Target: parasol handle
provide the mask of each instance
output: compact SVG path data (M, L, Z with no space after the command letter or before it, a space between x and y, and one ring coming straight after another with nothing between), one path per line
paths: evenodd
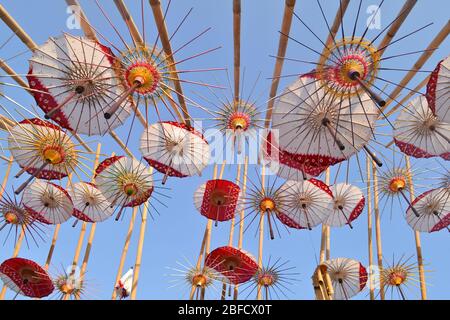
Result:
M57 112L65 106L70 102L71 102L76 95L81 95L85 90L86 89L82 86L77 86L74 91L69 94L63 101L62 103L52 109L44 115L45 119L49 119L53 117L55 114Z
M364 145L364 149L367 153L377 165L378 167L382 167L383 163L382 162L366 145Z
M104 113L104 118L108 120L115 114L122 104L128 97L131 94L144 83L140 79L136 79L132 86L124 93L120 96L119 100L114 103L109 109L108 111Z
M39 175L45 168L50 162L51 161L45 161L42 166L29 177L26 181L19 186L20 187L13 192L17 195L21 193L35 177Z
M401 296L402 300L406 300L405 296L402 289L401 290L401 285L398 285L396 286Z
M410 208L411 208L413 212L416 216L416 217L420 217L420 214L419 213L414 207L406 196L403 191L403 188L399 188L398 190L402 196L408 204Z
M271 210L268 210L266 211L268 223L269 227L270 237L272 241L275 237L274 236L273 228L272 227L272 223L270 215L271 214Z
M338 208L342 213L347 222L347 223L352 230L353 228L353 227L350 220L345 213L343 209L343 206L338 206Z
M337 130L335 135L335 133L332 126L330 121L328 118L324 118L322 121L322 125L324 125L329 131L335 142L338 146L340 150L344 150L345 148L344 144L342 142L337 135Z
M77 217L75 221L72 225L73 228L76 227L77 223L78 225L79 220Z
M243 144L242 129L239 125L236 129L235 136L235 145L237 145L237 153L240 155L242 152Z
M360 73L356 71L352 71L354 72L350 72L349 77L353 80L358 82L358 83L370 97L378 106L383 107L386 105L386 102L377 94L371 89L369 88L367 84L364 80L360 78Z

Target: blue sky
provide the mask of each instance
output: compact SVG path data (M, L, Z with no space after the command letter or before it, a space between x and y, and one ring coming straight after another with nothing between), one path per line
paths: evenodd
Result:
M164 191L171 199L160 198L169 208L155 204L161 214L152 213L153 219L148 220L138 292L139 299L172 299L187 298L189 289L184 285L169 289L172 271L167 267L177 267L177 261L185 263L185 256L192 264L196 261L207 220L195 210L192 198L197 187L212 176L212 165L199 177L180 179L170 179L167 185L172 190ZM232 1L173 0L167 18L169 33L174 30L187 11L193 6L193 12L172 41L173 48L177 48L208 27L213 28L197 42L181 51L177 58L181 59L216 46L223 46L219 51L185 62L183 69L219 67L228 68L231 79L233 62ZM255 91L260 107L264 109L275 60L268 55L276 55L284 1L262 0L242 0L241 70L245 69L244 92L248 94L251 86L261 71L261 77ZM86 277L88 282L87 299L110 299L131 211L127 211L122 222L111 220L98 224ZM317 262L320 245L320 228L282 233L282 237L271 241L266 235L264 247L264 261L281 257L297 269L300 281L289 288L294 292L286 294L292 299L313 299L314 294L310 278ZM22 0L11 1L1 0L1 4L17 19L37 44L42 44L50 36L56 36L64 32L82 34L80 30L69 30L66 26L67 15L65 2L61 0L26 1ZM397 38L431 22L435 23L424 30L387 48L386 56L424 49L447 22L450 5L447 0L419 1L398 33ZM450 282L449 234L445 230L434 234L422 234L422 248L427 270L428 298L433 299L447 299ZM392 207L389 202L382 214L381 225L384 257L392 261L392 256L415 255L414 235L404 218L405 205L396 201ZM367 214L365 210L351 230L347 228L331 229L331 256L355 258L367 266ZM68 221L61 229L50 271L54 273L72 262L81 223L74 229ZM321 39L326 40L327 30L315 0L297 1L296 12ZM101 14L94 1L80 1L90 22L108 39L118 46L122 46L120 40ZM441 164L449 168L448 164L431 160L413 161L413 166L421 173L417 180L417 193L422 192L434 183ZM29 249L24 245L19 255L41 263L45 262L53 230L51 226L47 231L47 241L37 246L31 242ZM291 36L321 51L321 44L300 22L294 19ZM399 11L404 1L386 1L381 10L381 29L389 24ZM119 32L130 42L128 31L112 1L101 1ZM290 41L286 57L316 61L317 55ZM229 223L224 223L213 229L211 249L228 243ZM154 42L156 29L148 2L144 0L146 33L149 44ZM450 53L448 38L427 62L423 70L433 70L437 62ZM227 83L225 72L210 74L195 74L184 77L188 80ZM20 40L14 38L0 53L4 59L26 50ZM244 249L256 255L257 242L254 225L244 234ZM22 90L4 89L7 94L28 108L35 102ZM418 55L387 61L384 67L411 68ZM346 34L350 34L356 14L358 1L352 1L346 15L344 23ZM138 223L133 234L125 268L134 265L139 229ZM27 73L29 52L9 62L19 74ZM310 70L310 66L287 61L282 74L299 74ZM200 92L211 100L215 98L208 90L191 85L184 85L186 96L201 102L194 92ZM333 20L340 1L321 1L329 22ZM103 137L102 154L122 153L118 146L108 137ZM138 139L143 129L138 123L134 128L129 147L138 156ZM126 1L136 23L140 25L140 1ZM357 34L361 34L367 17L364 9L377 2L364 0ZM0 261L12 255L13 245L10 238L0 251ZM351 163L351 181L363 188L354 158ZM385 72L384 76L396 83L403 77L404 72ZM231 165L225 168L225 179L235 180L236 166ZM12 33L2 22L0 28L0 41L6 40ZM195 118L208 117L201 109L190 107L191 115ZM407 294L409 298L420 298L420 291L413 285ZM414 78L408 87L412 88L425 77L425 72ZM130 126L129 122L117 132L124 140ZM369 30L366 37L372 40L381 30ZM294 78L282 78L279 91L287 85ZM91 137L86 139L94 148L99 138ZM368 290L358 294L357 299L368 299ZM209 291L206 298L218 298L217 292ZM378 129L380 133L391 133L389 126ZM249 169L251 179L256 180L253 165ZM391 151L376 149L390 158ZM156 121L156 114L150 114L150 121ZM0 101L13 110L15 105ZM16 187L21 183L10 179ZM14 165L12 173L19 170ZM162 115L171 121L168 114ZM336 173L333 167L331 177ZM10 291L6 297L13 297Z

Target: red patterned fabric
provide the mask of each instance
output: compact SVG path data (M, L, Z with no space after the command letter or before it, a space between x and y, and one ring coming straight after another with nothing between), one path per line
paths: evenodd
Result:
M321 181L313 178L312 178L308 180L308 181L327 193L332 197L333 197L333 194L331 190L328 185Z
M98 175L111 165L117 161L124 157L125 156L113 156L102 161L97 167L95 171L95 177Z
M187 177L187 175L185 175L178 171L162 163L147 157L144 157L148 164L155 169L161 173L166 174L167 174L167 176L182 178Z
M401 151L407 155L412 156L416 158L427 158L434 157L434 156L423 150L415 146L415 145L400 141L394 138L394 141L397 146Z
M54 109L59 105L54 97L50 94L49 89L44 86L39 80L39 76L37 77L33 75L33 71L31 67L30 68L27 77L30 88L35 90L31 92L38 106L46 113L47 113ZM60 126L69 130L75 130L70 126L68 118L61 109L62 108L53 113L51 119L60 125ZM114 65L115 61L115 57L110 48L97 43L106 56L111 65Z
M360 263L359 273L360 291L362 291L366 285L368 278L368 276L366 268Z
M140 205L147 201L150 197L154 189L153 187L143 193L141 197L137 198L136 198L130 202L124 205L124 207L135 207Z
M58 131L62 131L60 127L50 122L37 118L32 118L28 119L25 119L19 122L19 124L30 124L45 127L53 129Z
M206 185L204 193L200 212L204 216L210 219L218 221L226 221L231 219L234 217L240 193L240 187L234 183L226 180L217 179L215 180L209 180ZM225 200L225 202L219 206L214 203L213 200L214 195L218 193L222 195Z
M240 250L229 246L224 246L216 249L209 253L205 261L206 266L214 269L219 272L228 279L230 283L235 284L243 283L251 279L258 270L258 266L256 262L252 257ZM232 269L227 269L227 265L229 261L233 261L236 266Z
M358 218L359 216L362 212L364 208L365 204L365 199L363 196L361 199L355 207L351 213L349 217L349 221L351 222Z
M442 156L440 157L447 161L450 161L450 152L446 153L443 154L439 156Z
M0 266L0 273L5 277L12 281L21 291L26 296L34 298L42 298L48 296L53 292L54 288L52 281L45 270L33 261L21 258L12 258L4 261ZM22 275L23 270L31 270L36 274L36 279L33 278L31 281L26 281Z
M450 226L450 213L448 213L434 226L433 227L430 231L430 232L434 232L439 231Z
M429 106L433 113L434 114L436 114L436 104L435 106L436 98L436 89L438 77L439 71L440 73L441 63L446 59L442 59L438 64L433 72L431 73L430 78L427 84L426 96L428 103Z
M183 129L188 131L193 134L199 137L206 143L208 143L204 136L199 132L194 129L194 128L187 125L183 123L172 121L164 121L160 123L164 123L172 125Z
M300 229L306 229L306 228L295 222L295 221L285 214L281 212L277 212L276 215L279 220L285 225L291 228Z
M89 223L93 223L94 221L90 219L90 218L81 211L77 209L74 208L72 215L76 218L82 221L88 222Z

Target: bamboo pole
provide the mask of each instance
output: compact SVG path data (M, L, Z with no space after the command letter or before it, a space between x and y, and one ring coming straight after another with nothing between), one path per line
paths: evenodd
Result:
M38 47L37 45L31 38L17 22L7 11L0 3L0 17L3 21L16 35L28 48L33 51Z
M116 300L117 296L115 288L116 285L119 281L122 275L125 262L128 251L131 238L133 232L136 215L137 215L138 207L134 207L136 208L133 208L132 214L129 225L122 252L116 277L114 285L114 287L112 295L112 300Z
M162 46L167 58L169 69L172 74L173 80L179 103L183 113L184 122L188 125L190 125L190 117L184 97L183 92L176 68L174 62L173 54L166 25L164 15L162 10L160 0L149 0L152 10Z
M12 258L16 258L18 255L25 235L25 229L22 229L18 239L16 243L12 257ZM5 285L4 284L0 293L0 301L3 300L4 300L7 289L7 286Z
M446 38L450 32L450 20L448 20L446 24L431 42L415 63L409 72L408 72L389 96L389 98L386 102L386 105L380 110L384 111L394 100L400 93L405 86L410 82L412 78L416 75L417 71L421 69L425 63L431 56L436 48L440 46Z
M378 176L376 171L377 169L376 164L372 161L373 182L374 194L374 201L375 223L376 242L377 250L377 257L379 272L381 274L383 267L382 249L381 228L380 214L379 205L379 199L378 180ZM382 284L381 280L379 284L380 286L380 296L381 300L385 300L385 295L383 282Z
M427 294L424 268L422 252L420 232L414 230L415 243L416 247L417 259L419 274L420 285L421 295L422 300L427 300ZM412 175L410 160L409 156L405 156L406 162L406 169L408 173L408 182L410 194L410 200L412 204L415 198L414 193L414 189Z
M127 26L129 30L136 47L143 46L144 42L142 37L132 17L129 12L127 7L123 0L114 0L114 2L116 6Z
M231 221L228 246L233 246L234 233L235 229L235 215L233 215L233 217L231 220ZM236 185L240 186L241 176L241 164L239 163L237 168L236 181ZM242 187L240 197L242 197ZM242 199L237 200L240 201L242 201Z
M47 257L44 267L45 270L48 270L49 266L51 262L56 244L58 237L61 225L59 224L58 223L55 227L53 235L52 240L49 251Z
M374 291L373 274L373 251L372 238L373 234L372 227L372 203L371 180L371 165L372 159L368 156L366 156L366 160L367 182L367 214L368 236L368 250L369 272L369 283L370 299L373 300L375 299Z
M392 24L378 47L382 49L378 51L378 52L381 56L384 52L395 36L399 29L406 19L417 2L417 0L407 0L404 4L399 13L395 19L395 22Z
M0 194L0 199L4 198L3 197L4 191L5 193L7 183L9 178L10 173L13 162L13 158L14 157L10 156L6 170L4 174L3 180L1 185Z
M130 300L136 300L138 282L141 266L143 248L145 236L146 229L147 219L149 208L149 200L144 203L144 209L142 215L142 219L140 229L139 239L136 257L134 269L132 286Z
M329 259L329 254L330 256L329 249L329 226L322 224L320 253L319 258L319 260L321 265L324 261ZM325 182L328 186L330 182L330 170L328 167L326 171L326 172Z
M258 253L258 265L259 269L261 269L263 264L263 251L264 229L264 215L265 215L264 211L260 211L259 232ZM262 166L261 181L262 192L264 195L265 191L265 167L264 165ZM261 284L258 283L257 290L257 300L262 300L262 288Z
M273 77L269 94L269 98L267 108L265 120L265 127L268 128L271 120L274 102L274 98L276 95L279 84L280 79L280 75L282 71L284 62L284 58L286 53L288 42L288 37L285 35L289 35L291 27L293 14L296 1L294 0L286 0L281 28L281 32L279 40L276 62L274 68Z
M241 34L241 0L233 0L233 27L234 49L234 99L236 104L240 98L239 96L240 88L240 50L241 38L240 40Z

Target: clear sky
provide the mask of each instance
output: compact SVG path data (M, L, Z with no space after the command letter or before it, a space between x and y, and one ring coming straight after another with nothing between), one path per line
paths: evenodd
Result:
M192 198L197 187L212 177L212 165L199 177L180 179L170 179L167 185L171 190L158 190L171 198L158 197L168 208L153 201L160 215L152 209L146 232L138 293L139 299L176 299L189 297L185 284L169 289L173 271L167 268L177 268L177 261L186 264L185 259L195 264L207 220L195 210ZM176 59L182 59L211 48L222 46L220 50L183 63L182 69L228 68L231 81L233 64L232 0L193 0L189 1L173 0L167 18L169 33L173 32L188 10L193 6L193 11L173 39L172 46L176 49L208 27L212 28L207 34L177 54ZM248 95L257 75L262 73L253 97L261 96L257 103L264 111L275 60L268 55L276 55L284 3L280 0L242 0L241 70L245 70L244 91ZM98 224L86 276L88 285L86 298L107 300L111 295L131 212L126 210L124 221L116 222L112 219ZM320 245L320 227L311 230L293 231L289 234L284 231L272 242L266 234L264 246L264 261L281 257L295 267L300 281L289 287L292 292L285 292L291 299L314 299L314 294L310 279L317 263ZM81 34L81 30L69 30L66 23L69 16L64 0L16 1L0 0L2 4L38 44L44 43L49 36L57 36L63 32ZM430 27L389 47L384 55L389 56L424 49L447 22L450 5L447 0L419 1L397 34L398 38L433 21ZM450 282L449 233L445 230L434 234L422 234L422 249L427 271L428 297L432 299L448 299ZM387 261L395 257L415 255L414 233L404 219L405 205L397 201L383 206L381 222L383 254ZM367 266L367 211L355 221L353 231L346 227L331 230L331 256L357 259ZM73 258L81 224L72 229L72 220L62 226L50 270L53 275L64 266L69 266ZM321 39L326 40L327 29L316 2L311 0L298 0L294 10ZM448 162L432 160L413 161L413 166L418 172L416 192L420 193L435 184L441 165L449 168ZM120 49L124 46L93 1L80 1L91 24ZM46 242L22 247L19 255L44 264L54 229L49 226L46 230ZM294 17L291 36L321 52L321 43ZM126 42L131 43L128 31L112 1L99 1ZM404 1L385 1L380 12L381 29L385 28L399 11ZM317 62L316 54L290 40L286 57ZM183 75L183 79L228 85L225 71L212 74L206 73ZM222 223L212 231L211 249L227 244L230 223ZM154 43L156 30L149 4L144 0L144 16L148 43ZM16 37L0 50L0 58L6 59L27 49ZM217 103L217 98L206 89L193 85L184 85L186 96L210 107L194 93L198 92ZM448 38L424 66L423 70L433 70L436 64L450 52ZM244 235L244 249L257 256L256 227L254 223ZM34 101L24 91L5 88L4 92L27 108L34 106ZM385 67L411 69L418 55L385 61ZM134 263L140 226L137 222L131 241L124 272ZM311 65L287 61L282 74L299 74L310 71ZM359 1L352 1L345 17L344 26L347 35L351 33ZM28 71L28 60L31 54L27 52L9 62L22 75ZM340 1L322 0L321 3L330 24ZM121 150L108 136L100 139L104 155L114 152L121 154ZM363 32L368 15L365 9L378 2L364 0L356 34ZM136 121L129 144L130 149L138 156L138 139L143 129ZM126 2L137 24L141 26L140 0ZM366 190L358 172L357 162L352 159L350 181ZM0 249L0 261L10 257L13 251L13 243L11 237ZM396 83L402 78L405 72L384 71L384 77ZM224 178L235 180L236 165L226 166ZM0 42L4 41L12 34L4 24L0 22ZM209 117L204 111L191 106L190 111L194 118ZM413 285L407 293L408 298L420 298L420 290ZM125 140L132 118L117 133ZM412 88L427 75L422 72L407 87ZM279 91L292 81L293 77L281 79ZM368 30L367 38L372 40L381 30ZM249 167L249 179L256 181L254 165ZM20 119L13 104L0 100ZM377 147L377 152L389 158L392 152ZM86 139L95 150L98 136ZM391 128L385 126L378 129L380 134L391 133ZM368 290L358 294L357 299L368 299ZM220 295L213 290L207 293L207 298L216 298ZM11 177L8 192L13 181L16 188L21 182ZM149 121L156 122L156 116L151 112ZM389 138L380 136L381 141L389 142ZM172 121L170 115L163 113L163 117ZM230 95L229 89L218 93ZM2 240L6 235L5 229L0 235ZM6 298L11 298L13 294L9 291ZM14 166L12 172L18 172L18 167ZM330 176L337 174L334 167ZM345 179L340 173L338 181ZM3 147L5 135L1 134ZM394 89L391 84L386 91ZM1 168L7 168L3 162Z

